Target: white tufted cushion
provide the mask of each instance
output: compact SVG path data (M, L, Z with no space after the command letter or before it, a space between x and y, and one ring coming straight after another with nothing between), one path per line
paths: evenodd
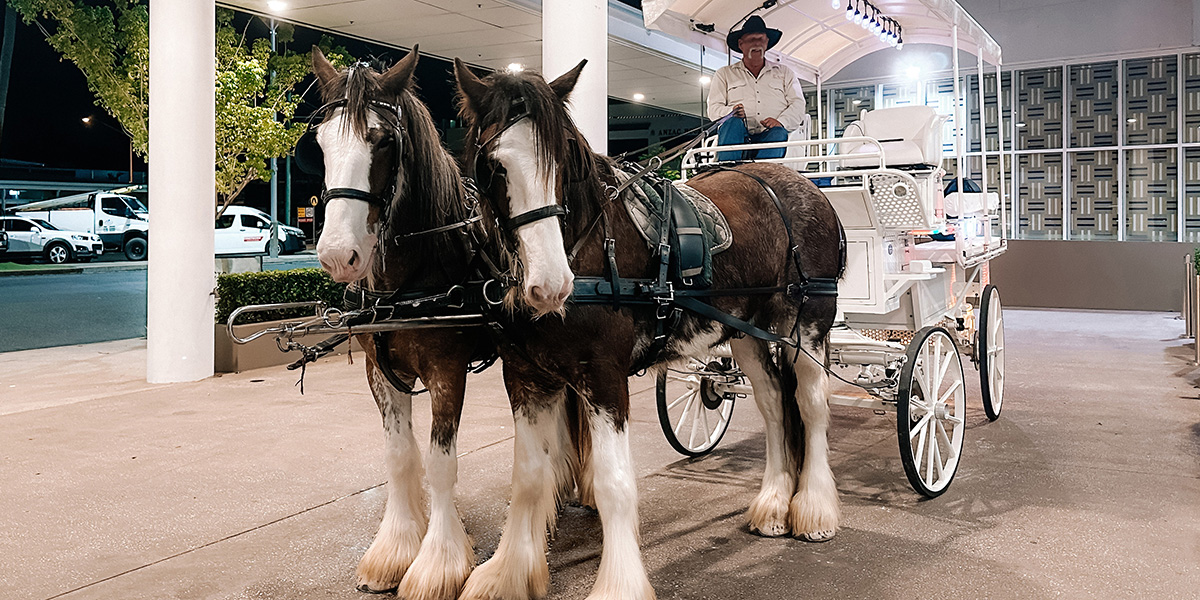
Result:
M940 165L942 157L942 126L948 117L939 115L933 107L916 105L895 107L862 112L859 119L846 127L842 137L868 136L879 140L884 154L885 166L929 165L934 166ZM856 142L839 144L838 153L843 155L876 152L875 145ZM842 167L867 167L877 165L878 161L874 158L843 160Z

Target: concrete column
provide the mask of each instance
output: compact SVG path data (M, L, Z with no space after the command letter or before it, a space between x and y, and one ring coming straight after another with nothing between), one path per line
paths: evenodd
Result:
M575 122L595 152L607 155L608 127L607 45L608 23L608 0L542 0L542 29L543 33L542 72L550 81L558 77L586 58L588 62L570 97L571 113Z
M214 108L215 6L213 0L150 0L150 60L149 195L152 229L149 241L147 337L147 380L152 383L191 381L207 378L214 373L213 300L214 276L215 139Z

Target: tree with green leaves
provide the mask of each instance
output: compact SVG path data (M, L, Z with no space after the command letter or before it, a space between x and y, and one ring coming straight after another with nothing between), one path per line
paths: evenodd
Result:
M216 200L222 209L236 199L250 182L270 179L269 159L289 155L305 128L293 118L303 95L296 88L309 72L309 53L273 52L268 39L246 39L246 30L233 27L234 13L222 8L217 12L216 35L215 115L216 131ZM139 157L147 158L149 102L149 15L146 0L8 0L25 22L37 26L54 49L81 70L100 107L117 119ZM343 48L333 48L329 38L322 38L320 45L329 59L339 68L352 60ZM293 36L290 25L277 27L277 43L287 44Z

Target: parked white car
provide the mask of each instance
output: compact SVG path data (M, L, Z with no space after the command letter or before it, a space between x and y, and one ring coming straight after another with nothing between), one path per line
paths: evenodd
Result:
M267 213L250 207L234 205L228 207L216 221L214 247L216 256L265 254L269 251L268 244L271 227L271 218ZM280 244L280 254L288 254L298 252L305 249L305 234L301 229L277 223L276 238Z
M101 237L87 232L58 229L47 221L16 216L0 216L0 230L6 231L8 238L8 250L4 253L5 258L42 256L51 263L60 264L72 261L86 262L103 253L104 247Z

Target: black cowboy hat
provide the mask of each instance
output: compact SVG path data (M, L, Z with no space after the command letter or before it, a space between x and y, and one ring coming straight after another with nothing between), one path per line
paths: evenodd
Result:
M779 42L783 33L779 30L767 27L763 19L756 15L750 17L746 22L742 29L730 32L727 37L727 43L730 49L735 51L739 51L739 41L744 34L751 33L765 33L768 37L768 42L767 49L771 48Z

